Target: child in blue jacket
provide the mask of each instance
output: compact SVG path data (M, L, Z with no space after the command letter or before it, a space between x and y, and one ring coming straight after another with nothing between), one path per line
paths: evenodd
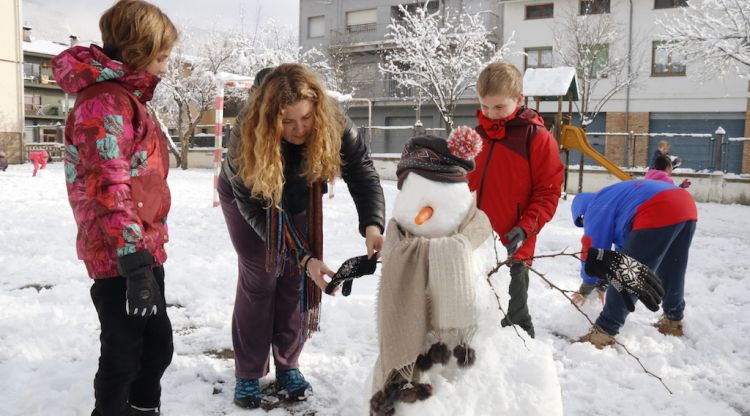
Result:
M683 334L682 323L684 307L684 281L689 249L695 229L697 218L697 210L692 196L685 190L677 186L660 181L646 180L631 180L608 186L595 193L583 193L576 196L572 204L573 222L579 227L585 228L582 243L584 257L590 248L614 249L639 261L653 270L659 278L665 291L662 306L664 316L655 324L660 333L678 336ZM591 343L600 348L613 343L629 312L624 300L614 287L607 289L604 307L591 331L579 340ZM582 290L597 284L599 280L588 275L581 264Z

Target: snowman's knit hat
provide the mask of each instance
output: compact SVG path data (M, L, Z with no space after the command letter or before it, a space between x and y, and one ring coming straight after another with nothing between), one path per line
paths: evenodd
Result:
M405 145L396 172L398 180L397 187L401 189L403 182L410 173L415 173L427 179L440 182L452 183L467 182L466 174L474 169L474 160L461 158L452 152L446 139L431 135L412 137Z

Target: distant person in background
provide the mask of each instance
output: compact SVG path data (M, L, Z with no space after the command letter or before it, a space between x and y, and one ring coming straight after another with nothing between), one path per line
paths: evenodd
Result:
M655 158L653 165L653 168L648 171L645 176L645 179L658 180L668 183L673 184L675 183L671 175L673 168L673 159L667 155L660 155ZM690 179L685 179L679 186L686 189L691 185Z
M7 169L8 165L7 156L4 150L5 149L0 148L0 170L4 171Z
M28 153L28 158L33 164L34 169L33 170L32 176L36 176L39 169L45 169L50 156L46 150L41 150L39 151L32 151Z
M669 155L669 151L671 147L670 143L666 141L660 141L658 144L657 148L654 152L651 159L649 166L649 167L653 168L657 157L663 155Z

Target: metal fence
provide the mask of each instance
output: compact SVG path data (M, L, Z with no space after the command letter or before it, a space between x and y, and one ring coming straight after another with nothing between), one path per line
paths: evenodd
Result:
M616 132L591 132L586 134L592 147L603 155L610 157L614 163L626 168L646 167L650 165L652 156L661 140L667 141L671 144L670 154L680 157L682 163L680 167L698 171L713 170L736 173L741 173L744 141L750 140L745 138L729 138L726 134L684 133L638 133ZM444 128L424 128L420 126L410 125L406 126L360 126L360 134L366 141L371 153L393 153L400 154L405 144L412 136L426 132L445 137ZM570 161L578 161L580 156L577 152L571 151ZM597 165L593 159L585 156L584 165ZM616 151L607 152L608 145L615 147Z

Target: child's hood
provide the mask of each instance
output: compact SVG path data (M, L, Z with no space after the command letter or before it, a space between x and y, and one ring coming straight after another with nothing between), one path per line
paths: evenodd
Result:
M544 127L544 121L542 117L535 110L525 107L521 107L515 117L507 122L507 126L518 126L534 124Z
M139 71L121 62L110 59L97 45L88 46L76 46L66 50L55 57L50 64L57 84L67 93L77 93L94 84L109 81L116 82L138 97L141 102L147 102L152 98L153 92L159 81L158 77L145 71Z

